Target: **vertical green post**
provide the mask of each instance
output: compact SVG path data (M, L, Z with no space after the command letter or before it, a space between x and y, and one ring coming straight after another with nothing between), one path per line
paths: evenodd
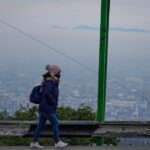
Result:
M100 37L99 54L99 68L98 85L98 94L97 111L97 118L96 118L98 122L104 121L105 117L105 104L106 92L106 88L107 70L107 62L108 44L108 38L109 22L109 18L110 4L110 0L101 0L101 15L100 32ZM99 140L97 140L97 145L101 145L103 144L103 140L101 139Z
M109 14L110 4L110 0L101 0L101 16L100 33L100 37L99 54L99 68L98 85L98 95L97 112L97 121L103 121L105 118L105 104L106 90L106 86L107 68L107 61L108 43L108 39L109 21Z

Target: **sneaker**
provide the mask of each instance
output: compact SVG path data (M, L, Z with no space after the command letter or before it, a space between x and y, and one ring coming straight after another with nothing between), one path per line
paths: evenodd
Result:
M30 145L31 148L34 149L41 149L45 147L42 146L37 142L34 143L33 141Z
M56 149L60 149L65 148L68 144L69 143L65 143L61 141L57 142L59 143L55 143L55 147Z

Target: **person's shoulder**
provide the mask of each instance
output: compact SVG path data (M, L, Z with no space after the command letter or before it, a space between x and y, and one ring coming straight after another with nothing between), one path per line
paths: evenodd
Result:
M44 80L43 84L46 85L52 84L53 85L54 84L53 80L49 79L45 80Z

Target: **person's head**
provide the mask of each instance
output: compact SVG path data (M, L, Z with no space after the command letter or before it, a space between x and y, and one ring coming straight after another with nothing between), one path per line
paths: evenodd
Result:
M55 78L56 80L60 80L59 79L61 75L61 70L59 66L55 65L53 65L47 64L45 68L49 73L50 73L51 77Z

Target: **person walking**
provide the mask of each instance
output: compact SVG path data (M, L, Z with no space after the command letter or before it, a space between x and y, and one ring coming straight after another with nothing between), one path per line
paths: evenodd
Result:
M43 75L43 92L42 99L39 105L39 121L37 126L35 130L33 135L33 139L30 145L31 148L39 148L37 149L45 148L39 144L38 141L39 138L42 130L47 120L49 120L52 126L53 136L54 136L55 148L64 148L69 144L62 141L61 141L59 133L59 124L58 119L56 115L57 105L58 104L59 90L58 88L61 74L61 70L59 66L55 65L52 65L48 64L47 66L46 64L46 69L48 72Z

